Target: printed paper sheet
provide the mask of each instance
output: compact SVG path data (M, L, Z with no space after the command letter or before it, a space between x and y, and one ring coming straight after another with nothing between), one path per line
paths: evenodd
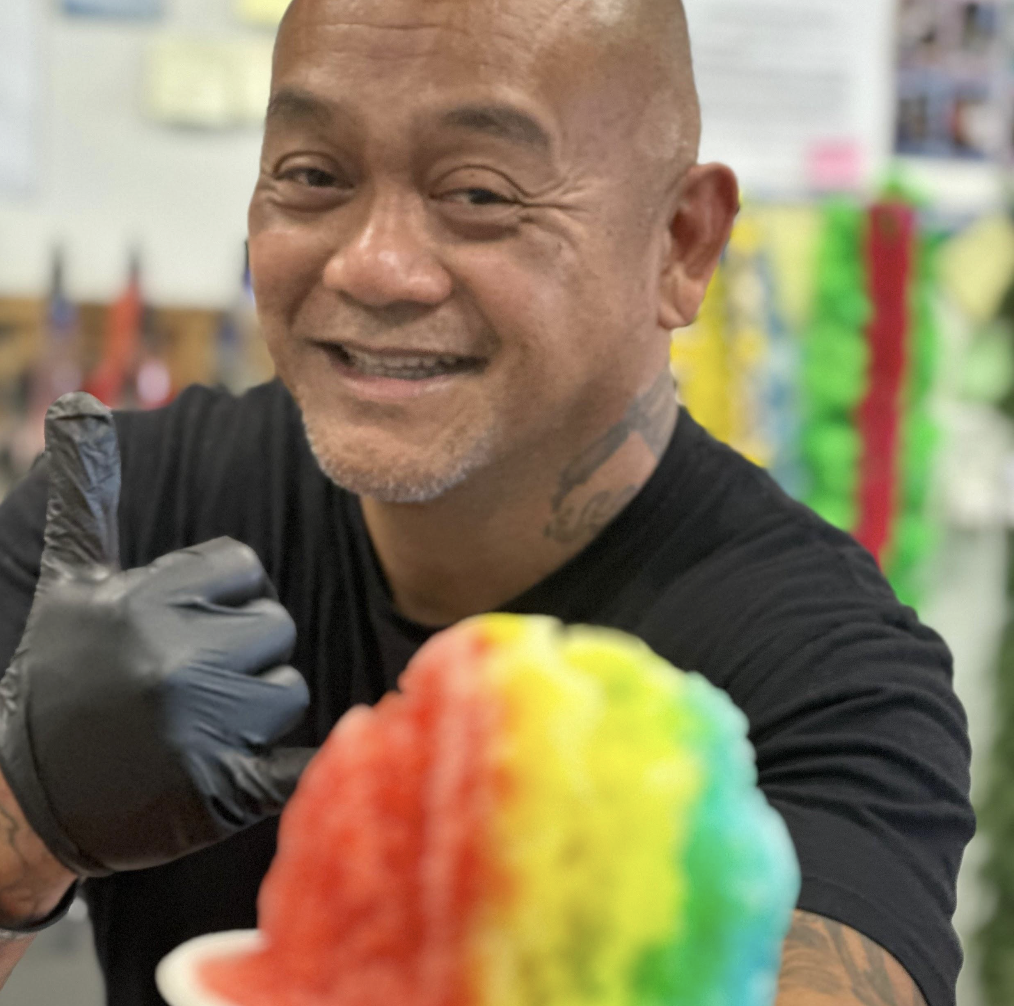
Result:
M249 24L276 27L280 22L291 0L234 0L236 13L241 20Z
M23 194L33 188L38 176L37 151L38 119L40 108L39 13L37 0L1 0L0 5L0 193Z
M890 58L893 18L892 3L875 0L686 0L696 71L704 115L704 157L726 161L735 168L748 195L789 197L812 190L847 189L862 185L879 167L890 143Z

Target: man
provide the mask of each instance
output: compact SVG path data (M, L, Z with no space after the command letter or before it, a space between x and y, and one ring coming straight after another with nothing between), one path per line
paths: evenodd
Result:
M351 703L377 701L434 628L495 608L615 626L637 634L677 665L706 674L748 713L763 790L789 823L805 880L780 979L780 1006L952 1004L961 954L951 927L956 869L972 829L964 716L951 690L947 648L896 601L866 552L781 494L769 479L678 412L667 368L669 332L693 320L738 209L736 183L727 167L697 164L699 121L683 13L669 0L295 0L280 31L259 184L250 211L250 257L261 318L281 380L238 398L194 388L163 412L116 416L123 489L107 418L73 398L51 416L49 455L0 508L0 658L11 665L1 688L0 903L8 971L24 951L24 934L58 917L76 877L85 881L111 1005L158 1004L151 975L161 955L200 932L253 926L255 893L274 849L274 819L307 757Z

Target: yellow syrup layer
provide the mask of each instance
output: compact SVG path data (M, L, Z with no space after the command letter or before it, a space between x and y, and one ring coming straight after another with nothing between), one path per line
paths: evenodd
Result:
M584 628L565 629L552 619L486 616L469 623L492 642L483 672L502 699L505 723L490 755L507 786L491 834L496 869L509 880L507 889L482 908L473 944L478 970L479 1006L628 1006L633 1003L633 974L649 949L672 942L681 926L687 881L679 872L691 808L700 794L703 774L691 751L679 743L686 679L637 639L607 630Z

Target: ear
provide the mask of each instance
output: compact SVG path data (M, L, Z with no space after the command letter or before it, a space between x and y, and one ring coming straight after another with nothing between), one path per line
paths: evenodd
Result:
M676 193L675 204L669 216L669 225L659 280L659 325L668 330L680 328L690 324L696 316L729 237L739 208L739 191L737 179L731 169L721 164L694 165L686 174Z

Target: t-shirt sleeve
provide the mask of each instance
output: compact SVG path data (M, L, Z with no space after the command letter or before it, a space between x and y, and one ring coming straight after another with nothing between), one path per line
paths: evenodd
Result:
M975 828L969 797L970 751L965 714L952 688L952 659L944 642L895 599L868 555L851 542L835 547L811 541L807 547L783 552L775 579L764 576L763 598L745 593L728 628L731 637L750 642L728 666L727 690L749 717L762 790L786 820L798 853L803 879L799 907L851 926L893 954L919 985L929 1006L952 1006L963 954L952 926L957 874L964 849Z
M40 567L48 490L47 463L42 458L26 476L14 486L0 505L0 675L6 670L21 639L31 607Z

